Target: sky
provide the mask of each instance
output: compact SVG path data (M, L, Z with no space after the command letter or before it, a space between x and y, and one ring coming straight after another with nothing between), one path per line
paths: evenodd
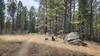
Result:
M34 0L16 0L18 1L22 1L23 5L26 6L27 6L28 10L32 7L30 6L34 6L34 7L37 11L39 7L39 2Z
M39 2L35 0L17 0L17 2L20 1L22 1L23 5L27 7L28 9L28 10L32 7L30 6L34 6L34 7L37 11L39 7ZM5 0L5 3L7 3L7 0Z

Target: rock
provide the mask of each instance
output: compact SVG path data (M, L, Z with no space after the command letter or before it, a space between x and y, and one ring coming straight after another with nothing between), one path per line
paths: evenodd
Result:
M55 41L55 39L53 35L52 37L52 41Z
M79 36L77 32L72 32L70 33L66 35L65 34L64 41L68 41L69 42L70 41L79 39Z
M60 34L62 35L57 35L56 38L59 38L64 40L64 34Z
M45 38L45 40L50 40L47 38Z
M87 46L87 44L82 41L79 37L80 37L78 33L76 32L72 32L70 33L66 35L65 35L64 39L64 43L68 42L70 44L79 45L83 46Z

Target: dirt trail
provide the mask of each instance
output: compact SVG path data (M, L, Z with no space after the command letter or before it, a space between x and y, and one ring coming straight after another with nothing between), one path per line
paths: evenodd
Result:
M32 47L31 42L33 41L29 40L26 42L25 42L19 50L18 53L15 54L15 56L28 56L29 52L28 52L31 45Z

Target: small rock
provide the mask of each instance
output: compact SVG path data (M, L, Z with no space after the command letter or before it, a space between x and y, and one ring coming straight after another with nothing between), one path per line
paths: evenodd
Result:
M45 38L45 40L50 40L47 38Z

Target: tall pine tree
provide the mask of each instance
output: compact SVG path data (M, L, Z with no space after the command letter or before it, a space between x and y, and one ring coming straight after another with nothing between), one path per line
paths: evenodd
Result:
M10 14L10 15L12 18L12 32L16 31L15 30L15 15L17 7L16 8L16 4L17 3L13 2L9 5L11 6L8 6L8 10Z
M4 22L5 18L4 13L5 5L4 4L4 0L0 0L0 34L2 34L4 29Z
M34 33L35 31L35 15L36 17L35 13L36 15L35 8L32 6L29 12L29 32Z
M22 14L23 9L23 5L21 1L19 1L18 4L17 16L16 21L16 31L21 32L22 28L22 23L21 20L22 22L22 18L23 12Z

